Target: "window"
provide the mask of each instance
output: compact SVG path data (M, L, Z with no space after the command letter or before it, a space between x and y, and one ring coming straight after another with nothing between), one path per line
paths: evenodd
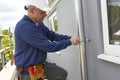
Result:
M105 54L112 55L112 56L116 56L120 57L120 0L101 0L101 4L102 18L103 35L104 39L104 50Z
M49 6L53 9L48 13L48 19L50 31L51 30L55 32L58 33L58 21L56 8L58 3L60 0L48 0L48 2ZM60 55L60 51L56 52L55 53L59 55Z
M56 9L57 5L58 4L60 0L48 0L48 3L51 8L52 8L51 12L48 13L49 27L49 28L57 33L58 33L58 22Z
M49 18L49 28L57 33L58 31L58 22L56 10Z
M54 31L54 32L58 33L58 25L57 12L55 10L50 16L49 18L48 16L49 22L49 26L50 30ZM59 51L57 52L55 53L59 55L60 55L60 51Z

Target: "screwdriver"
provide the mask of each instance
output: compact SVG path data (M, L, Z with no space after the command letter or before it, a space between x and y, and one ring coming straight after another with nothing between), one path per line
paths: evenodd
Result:
M79 39L80 43L83 42L91 42L91 39L87 39L85 40Z

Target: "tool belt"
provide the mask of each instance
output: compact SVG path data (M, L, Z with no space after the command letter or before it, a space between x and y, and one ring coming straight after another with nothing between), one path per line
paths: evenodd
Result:
M28 68L16 67L18 68L18 72L21 73L24 69L24 71L28 71L30 76L30 78L31 80L35 80L40 79L40 78L45 79L46 75L45 77L44 70L43 66L45 66L43 64L39 64L34 66L29 66Z

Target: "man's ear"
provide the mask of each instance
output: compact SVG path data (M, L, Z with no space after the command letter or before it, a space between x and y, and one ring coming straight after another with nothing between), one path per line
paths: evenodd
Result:
M36 8L33 7L31 7L27 10L31 13L34 13L34 9Z

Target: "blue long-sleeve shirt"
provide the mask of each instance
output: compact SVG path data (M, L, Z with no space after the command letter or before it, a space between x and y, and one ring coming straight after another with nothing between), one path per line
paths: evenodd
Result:
M15 65L23 67L27 67L33 65L39 64L44 62L46 60L47 56L47 52L53 52L58 51L64 49L69 46L71 45L71 43L69 39L70 39L70 36L65 35L57 34L54 32L49 30L42 22L38 23L34 23L29 17L25 15L16 25L15 30Z

